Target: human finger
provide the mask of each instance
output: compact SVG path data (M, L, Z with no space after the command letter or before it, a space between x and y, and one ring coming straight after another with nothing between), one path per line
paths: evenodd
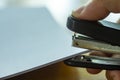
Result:
M104 5L102 1L103 0L91 0L88 4L84 6L79 8L73 12L73 16L79 19L93 20L97 20L102 19L109 15L110 12L109 11Z
M107 70L106 73L106 78L109 80L120 80L120 71L118 70ZM120 58L120 55L118 54L113 54L112 57L115 58Z
M104 53L99 51L93 51L89 54L92 55L105 57L108 56ZM88 70L86 71L92 74L96 74L101 72L103 70L99 69L96 69L89 68L85 69Z

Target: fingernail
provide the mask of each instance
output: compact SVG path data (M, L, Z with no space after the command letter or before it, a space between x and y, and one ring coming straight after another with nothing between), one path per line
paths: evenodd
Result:
M75 18L79 18L84 8L84 6L81 7L77 9L72 11L72 16L77 17Z
M79 17L79 13L76 11L72 11L72 16L73 16L77 18Z

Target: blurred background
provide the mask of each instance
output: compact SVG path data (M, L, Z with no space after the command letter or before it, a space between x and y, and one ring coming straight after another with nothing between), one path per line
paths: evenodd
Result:
M8 8L19 7L30 8L34 8L47 7L52 14L53 16L56 20L61 25L65 27L67 17L69 16L67 15L70 15L72 11L81 6L87 3L89 1L87 0L0 0L0 9ZM113 17L114 16L110 16L106 19L113 22L117 22L115 21L118 20L118 16L120 16L119 14L116 15L112 14L110 14L115 16Z
M89 0L0 0L0 9L8 8L19 7L30 8L34 8L47 7L52 14L53 16L56 20L57 21L59 21L57 22L61 24L59 25L65 26L65 24L67 16L71 14L71 11L79 7L80 6L81 6L87 2Z

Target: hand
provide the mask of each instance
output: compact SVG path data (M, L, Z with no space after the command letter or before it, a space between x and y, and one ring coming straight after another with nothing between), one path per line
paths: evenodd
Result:
M81 19L94 20L104 19L105 17L109 15L110 12L116 13L120 13L120 0L92 0L90 1L86 4L86 5L81 7L75 11L73 11L73 15L76 17Z
M119 13L120 13L120 0L90 0L92 1L88 2L88 4L84 5L86 6L81 7L72 13L73 16L79 19L94 20L98 20L103 19L108 16L110 12ZM120 80L120 71L116 70L107 70L106 73L106 78L109 80ZM120 57L120 55L109 55L111 54L95 51L93 53L92 51L90 55L95 55L109 57ZM88 72L92 74L96 74L102 71L99 69L87 69Z
M109 80L120 80L120 71L118 70L107 70L106 73L106 78ZM95 55L105 57L113 57L120 58L120 55L115 54L117 55L113 54L105 53L98 51L93 51L89 54L91 55ZM101 72L103 70L97 69L92 69L88 68L87 71L92 74L96 74Z

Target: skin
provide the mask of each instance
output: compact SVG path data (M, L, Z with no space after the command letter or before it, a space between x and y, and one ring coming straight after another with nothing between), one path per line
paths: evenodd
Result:
M73 10L73 14L72 12L73 16L79 19L91 20L94 21L103 19L109 15L109 13L113 12L114 13L120 13L120 0L92 0L90 1L85 5L81 7L74 11ZM120 80L120 71L116 70L107 70L106 73L106 78L109 80ZM107 57L120 57L120 55L109 55L111 54L95 51L91 52L90 55L104 56ZM96 74L102 71L99 69L87 69L88 72L92 74ZM117 22L120 23L120 21Z

